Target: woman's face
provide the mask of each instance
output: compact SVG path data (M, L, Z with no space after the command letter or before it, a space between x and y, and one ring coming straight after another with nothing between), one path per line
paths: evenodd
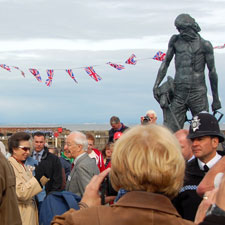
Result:
M106 149L105 153L107 158L110 158L112 154L112 150L110 149Z
M30 142L28 141L20 141L19 143L19 147L17 148L13 148L13 156L17 161L22 162L26 160L30 153Z

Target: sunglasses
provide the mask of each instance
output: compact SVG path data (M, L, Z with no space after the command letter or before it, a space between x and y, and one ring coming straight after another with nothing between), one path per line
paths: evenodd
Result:
M30 147L20 146L18 147L25 151L30 151Z

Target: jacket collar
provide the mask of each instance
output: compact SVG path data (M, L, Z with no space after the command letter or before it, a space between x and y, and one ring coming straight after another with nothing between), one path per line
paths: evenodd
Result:
M163 213L172 214L176 216L181 217L180 216L172 204L169 198L163 195L159 194L142 191L132 191L127 193L120 198L117 203L111 206L112 207L130 207L147 209L151 209L163 212Z

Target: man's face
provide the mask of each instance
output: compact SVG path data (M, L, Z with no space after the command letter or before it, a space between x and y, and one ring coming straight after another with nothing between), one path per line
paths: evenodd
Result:
M183 156L186 161L188 161L192 156L193 155L191 145L193 144L190 142L191 141L187 139L185 135L177 135L177 136L175 135L179 142L181 147L181 151Z
M149 123L151 123L155 124L157 119L157 116L156 118L154 114L147 114L147 115L150 119Z
M214 137L206 136L202 136L204 137L199 137L192 139L191 138L192 144L192 150L195 157L200 159L202 162L206 163L212 159L216 154L216 152L219 142L218 138Z
M66 143L64 147L64 151L70 152L71 154L71 158L75 158L74 159L78 156L79 156L80 152L82 149L82 145L76 144L74 140L75 136L75 134L72 134L68 135L68 136L66 140Z
M112 126L111 127L115 130L119 130L121 126L121 123L116 123L118 124L114 123L110 125Z
M35 151L39 152L44 148L45 142L45 137L43 136L34 136L34 147Z
M88 139L88 154L90 154L91 153L93 148L94 148L94 144L93 140Z

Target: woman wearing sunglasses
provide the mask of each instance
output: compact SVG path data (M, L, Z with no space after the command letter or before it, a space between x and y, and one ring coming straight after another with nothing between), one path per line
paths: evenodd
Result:
M25 132L19 132L14 134L9 138L8 143L9 152L11 153L11 157L9 159L10 164L11 164L14 170L16 178L16 191L19 207L19 209L23 225L38 225L38 212L34 196L38 193L42 191L42 186L49 180L43 176L44 173L42 172L40 167L36 167L35 172L35 176L32 175L32 171L24 164L26 160L29 155L30 149L30 138L31 138L29 134Z

